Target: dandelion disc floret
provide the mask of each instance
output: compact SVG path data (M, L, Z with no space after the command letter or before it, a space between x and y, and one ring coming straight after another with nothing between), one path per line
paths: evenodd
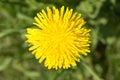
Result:
M60 10L53 6L52 8L48 7L47 6L46 10L40 10L42 11L36 14L38 15L34 18L35 20L34 24L39 27L37 29L33 28L29 28L28 27L26 36L27 38L27 42L31 45L29 49L31 52L32 50L32 54L35 55L36 59L38 59L40 63L44 61L44 65L50 69L57 69L62 68L67 69L72 66L76 66L76 62L79 62L80 60L80 55L86 55L90 52L89 48L90 44L90 33L89 35L90 29L86 29L83 25L85 24L85 22L83 18L81 18L81 14L76 12L74 14L73 9L66 8L65 9L63 5L60 9Z

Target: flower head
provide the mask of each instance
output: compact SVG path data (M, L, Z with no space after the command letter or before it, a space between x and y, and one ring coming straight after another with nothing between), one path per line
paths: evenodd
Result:
M37 16L33 19L35 19L35 23L34 24L39 27L37 29L33 28L29 28L28 27L26 36L27 38L27 42L31 44L31 47L28 49L33 52L31 53L35 55L36 59L39 59L39 63L44 62L44 65L49 69L53 68L54 69L62 68L67 69L71 66L76 66L76 62L79 62L80 60L80 55L86 55L90 52L89 48L90 44L90 33L89 35L90 29L83 28L83 26L85 23L84 19L82 17L81 19L81 14L77 13L78 12L73 13L73 9L66 8L66 10L63 5L59 10L55 7L54 6L51 8L47 7L46 10L42 10L41 12L37 13Z

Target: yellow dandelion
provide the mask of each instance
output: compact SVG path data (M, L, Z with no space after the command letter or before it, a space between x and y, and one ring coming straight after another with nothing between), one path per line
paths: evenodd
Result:
M29 49L31 52L32 50L32 54L35 55L36 59L38 59L40 63L43 62L44 62L45 67L48 67L48 69L56 69L60 68L67 69L72 66L76 66L76 62L79 62L80 60L80 55L86 55L90 52L89 48L90 44L90 33L89 35L90 29L83 28L83 26L85 23L84 19L82 17L81 19L81 14L77 13L78 12L73 13L73 9L69 9L67 6L66 10L63 5L60 9L60 10L53 6L52 8L47 7L46 10L42 10L42 11L36 14L38 15L34 18L35 20L35 25L38 26L38 29L29 28L28 27L26 36L27 38L27 42L32 45L31 46Z

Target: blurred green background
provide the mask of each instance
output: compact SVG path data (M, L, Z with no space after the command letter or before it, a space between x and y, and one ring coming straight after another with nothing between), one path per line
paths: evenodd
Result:
M0 80L120 80L120 61L119 63L120 57L120 0L0 0ZM61 69L56 71L57 70L49 70L45 68L43 64L39 64L37 60L34 57L28 50L28 44L25 43L26 37L25 39L26 28L31 27L33 27L33 23L34 19L33 19L37 12L38 12L42 9L45 9L47 5L48 6L52 6L54 5L59 8L63 5L74 9L74 11L80 12L85 19L87 23L86 22L86 27L90 28L92 30L91 35L91 41L92 39L91 48L91 53L86 56L82 56L81 62L76 64L78 65L77 66L66 70Z

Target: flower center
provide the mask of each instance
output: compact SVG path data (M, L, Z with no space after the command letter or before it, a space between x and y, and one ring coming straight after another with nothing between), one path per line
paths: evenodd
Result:
M59 33L61 32L58 33L53 36L55 40L56 41L60 42L61 41L66 37L64 33Z

